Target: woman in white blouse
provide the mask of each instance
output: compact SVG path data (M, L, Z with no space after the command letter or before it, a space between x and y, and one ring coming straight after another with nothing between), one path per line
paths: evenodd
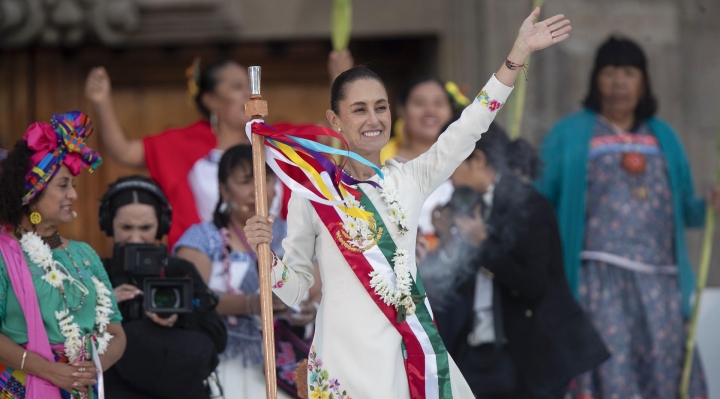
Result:
M565 40L571 27L562 14L534 24L540 12L537 8L523 23L509 56L473 102L426 153L404 164L390 159L383 167L380 163L380 151L389 140L391 121L388 98L382 79L367 68L355 67L339 75L332 86L331 105L327 117L333 128L347 140L350 149L373 164L375 168L349 159L344 170L348 178L367 183L352 186L361 193L356 199L372 216L363 221L343 214L338 207L320 204L294 194L290 199L288 221L288 237L282 242L285 252L282 262L275 256L272 270L275 294L288 304L298 303L313 282L313 258L317 256L323 285L323 299L318 312L314 344L309 355L308 378L309 397L313 399L337 398L474 398L470 389L445 349L434 325L430 308L414 260L414 252L419 212L426 197L445 181L474 148L474 144L486 130L509 95L514 82L527 57L533 52ZM249 220L245 228L247 240L255 251L258 244L272 242L272 219L256 216ZM382 166L382 177L376 172Z

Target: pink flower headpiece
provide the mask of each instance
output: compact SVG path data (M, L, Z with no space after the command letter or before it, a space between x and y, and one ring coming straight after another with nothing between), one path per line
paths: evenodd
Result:
M88 147L85 142L92 132L92 123L87 115L79 111L72 111L64 114L53 115L50 124L43 122L36 122L28 128L23 138L28 144L29 149L35 152L31 157L32 167L26 176L25 193L22 204L27 204L43 190L62 165L67 166L73 175L78 176L84 166L92 173L103 161L98 153Z

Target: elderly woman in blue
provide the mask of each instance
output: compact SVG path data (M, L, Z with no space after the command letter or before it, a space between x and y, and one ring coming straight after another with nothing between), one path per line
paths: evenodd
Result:
M684 237L685 227L700 227L704 219L706 201L695 197L689 165L680 140L670 126L655 117L656 103L652 93L644 55L640 47L632 41L612 37L598 51L584 110L560 121L544 139L541 156L546 169L538 182L538 189L551 200L557 211L563 243L566 274L571 287L593 321L613 356L596 370L579 378L575 397L584 399L607 398L648 398L669 399L677 397L683 359L685 325L694 283ZM707 396L702 370L696 356L690 392L691 398L703 398ZM720 209L720 195L715 187L707 195L713 208Z

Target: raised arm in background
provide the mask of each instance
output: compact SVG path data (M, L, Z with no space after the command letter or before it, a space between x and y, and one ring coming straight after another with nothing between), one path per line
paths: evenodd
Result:
M94 112L94 120L98 128L100 138L106 152L110 158L126 167L139 168L145 169L145 151L142 141L137 139L128 139L116 116L112 100L112 89L110 77L104 67L92 68L87 77L85 91L86 98L91 102Z

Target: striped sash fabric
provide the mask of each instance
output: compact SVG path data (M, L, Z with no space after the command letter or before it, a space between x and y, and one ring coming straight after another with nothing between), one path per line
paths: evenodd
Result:
M361 192L360 201L365 210L372 213L377 225L377 230L384 232L375 246L363 252L356 252L349 249L340 241L343 225L343 211L335 206L311 202L323 223L329 231L339 249L358 278L378 307L401 335L411 399L452 399L448 354L436 328L429 302L426 297L417 307L416 312L401 323L397 323L397 311L394 306L385 304L370 285L370 274L375 271L383 275L391 286L395 284L393 257L397 247L372 202ZM412 295L426 295L419 274L414 279L411 290Z

